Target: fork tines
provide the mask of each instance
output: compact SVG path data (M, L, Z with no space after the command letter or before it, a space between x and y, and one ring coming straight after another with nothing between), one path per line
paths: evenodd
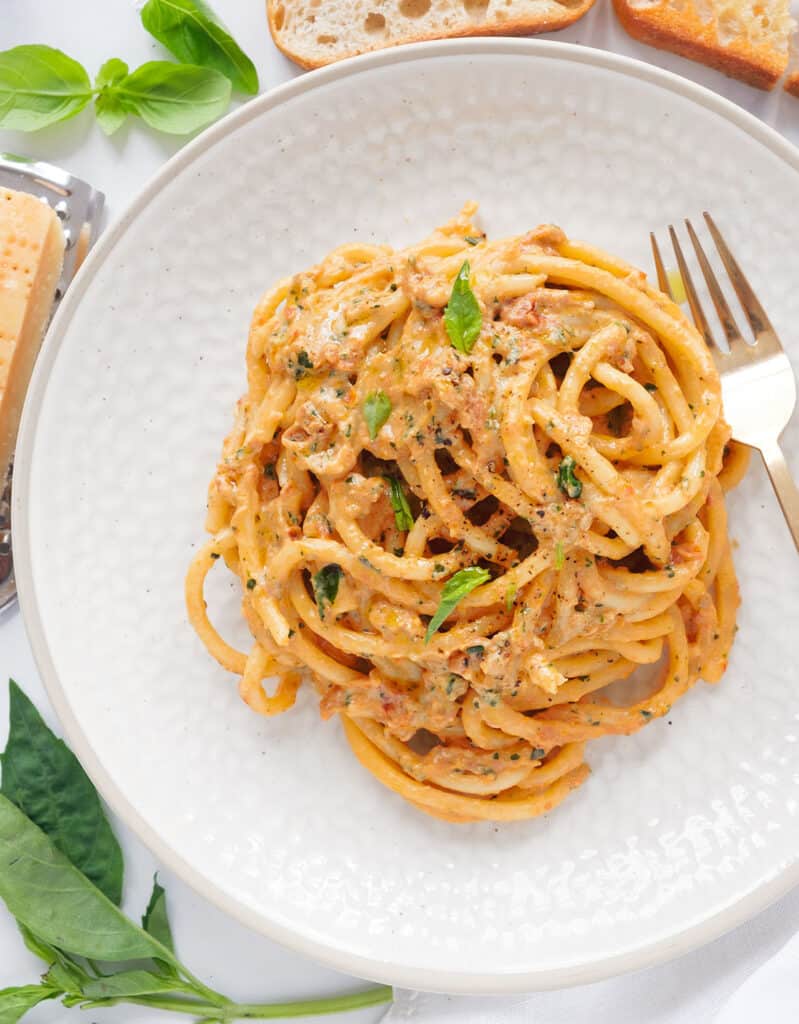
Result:
M756 345L776 339L771 323L710 214L705 211L703 215L718 253L752 331ZM685 226L730 350L742 351L741 346L752 347L745 342L716 275L690 220L685 220ZM678 268L694 322L708 345L719 348L702 307L681 245L674 227L670 225L668 229ZM673 293L655 235L649 233L659 288L674 299Z

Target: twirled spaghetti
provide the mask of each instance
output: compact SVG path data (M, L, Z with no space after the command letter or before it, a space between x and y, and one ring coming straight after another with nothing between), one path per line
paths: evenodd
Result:
M225 668L241 676L240 695L256 711L267 716L289 709L303 680L316 687L324 716L340 714L355 755L380 781L429 814L455 821L522 819L548 811L585 780L584 744L607 733L632 733L668 709L700 677L715 683L725 670L739 601L722 495L745 471L744 451L729 443L715 366L700 337L676 304L648 284L644 273L547 225L522 236L488 242L472 224L473 205L421 244L399 252L383 246L348 245L267 292L254 313L247 352L248 385L210 489L207 527L212 537L194 557L185 585L190 619L209 650ZM220 556L242 582L243 610L255 641L248 655L232 649L210 625L203 597L203 579ZM613 686L642 666L659 664L648 695L636 697ZM262 684L275 675L279 681L271 697Z

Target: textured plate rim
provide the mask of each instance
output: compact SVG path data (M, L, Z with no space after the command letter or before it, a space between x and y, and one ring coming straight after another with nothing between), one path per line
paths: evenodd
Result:
M547 970L531 970L506 974L444 971L393 964L385 960L352 954L317 939L307 938L251 909L210 882L150 828L104 768L72 710L62 686L45 637L33 576L29 517L32 455L38 420L52 368L77 307L105 258L154 196L180 171L243 125L295 97L371 69L429 59L486 55L541 57L592 66L638 79L687 99L728 120L799 173L799 150L758 118L711 90L640 60L588 47L549 40L502 38L471 38L420 43L373 52L301 75L238 108L197 137L164 164L100 238L62 302L43 345L25 403L17 448L12 515L19 602L33 655L50 700L70 743L109 806L165 865L202 896L247 927L339 971L398 986L436 992L482 995L503 994L560 988L600 981L620 974L662 964L710 942L756 915L799 884L799 860L784 866L773 877L722 910L657 941L599 959Z

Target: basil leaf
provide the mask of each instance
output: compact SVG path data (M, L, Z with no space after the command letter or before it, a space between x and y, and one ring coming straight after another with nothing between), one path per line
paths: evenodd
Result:
M123 61L117 58L111 58L102 65L95 79L95 87L100 90L95 100L95 113L97 122L105 134L110 136L116 132L125 121L127 114L114 92L113 87L123 80L129 73L128 65Z
M0 1024L16 1024L24 1015L28 1011L41 1002L56 997L60 992L50 987L42 985L27 985L0 990Z
M129 68L126 62L118 58L111 58L102 65L97 74L95 80L95 87L101 89L111 85L116 85L129 74Z
M557 473L557 485L569 498L578 499L582 492L582 482L574 475L574 469L576 464L574 458L570 456L565 456L560 464Z
M313 577L313 586L315 598L320 617L324 620L326 608L334 603L338 593L340 581L344 572L338 564L331 563L319 570Z
M121 126L127 118L127 113L116 98L111 94L102 93L95 101L95 114L98 125L107 136L113 135Z
M39 957L49 965L56 963L59 959L61 954L52 946L42 941L23 925L19 922L17 922L18 927L22 936L25 945L30 952Z
M153 882L153 890L142 920L142 926L146 932L154 937L167 948L174 952L174 942L168 917L165 890L158 882L156 873Z
M363 407L363 414L368 428L370 439L374 441L382 427L388 419L392 410L392 402L383 390L367 394Z
M414 524L414 519L408 501L401 483L399 480L393 477L386 477L389 487L389 496L391 505L395 515L395 522L398 529L402 531L408 531L412 529Z
M44 942L75 955L111 962L155 957L168 963L174 962L173 954L154 938L136 926L57 849L53 842L8 799L0 794L0 896L13 916Z
M81 65L59 50L43 45L22 45L0 53L0 127L20 131L35 131L74 116L86 106L92 97L91 83L87 73Z
M114 903L121 902L123 876L123 859L121 850L105 814L96 790L75 756L63 742L54 735L21 689L11 679L9 683L10 725L8 742L2 757L2 785L0 791L50 837L56 847Z
M81 996L83 979L89 976L77 969L62 957L58 962L53 964L44 977L45 982L61 992L76 996Z
M105 976L85 982L82 987L82 992L85 997L93 1001L107 999L124 999L146 995L172 991L183 992L192 992L192 988L176 977L168 977L143 970L128 970Z
M465 261L461 267L453 285L450 299L444 314L445 329L453 346L459 351L466 354L470 353L482 330L482 314L478 303L469 283L470 271L469 261Z
M444 585L439 606L429 623L425 637L425 643L429 642L432 636L461 600L474 590L491 579L490 573L484 568L474 566L459 570Z
M216 69L228 78L236 90L250 94L257 94L259 87L258 76L254 64L220 23L212 10L201 0L148 0L141 12L141 19L145 29L167 48L179 60L185 63Z
M187 65L180 65L169 62L153 61L143 65L114 85L108 87L109 92L124 111L136 114L157 131L174 134L188 134L205 126L223 114L228 107L231 89L230 81L218 71Z

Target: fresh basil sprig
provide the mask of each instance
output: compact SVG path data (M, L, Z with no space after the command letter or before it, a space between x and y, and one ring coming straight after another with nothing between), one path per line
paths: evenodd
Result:
M202 128L223 114L230 102L231 82L220 72L211 68L160 61L148 62L129 74L123 61L114 58L103 65L93 88L84 68L62 52L46 46L20 46L0 54L0 127L32 132L75 115L95 96L98 120L103 130L109 134L118 129L127 114L136 114L157 131L173 134L187 134Z
M444 584L439 605L428 625L425 637L425 643L427 643L460 601L477 588L491 579L490 573L485 569L474 565L458 571Z
M192 1015L200 1021L224 1024L239 1019L261 1019L330 1013L375 1005L391 1000L391 989L383 985L350 995L288 1004L236 1004L204 984L181 963L174 950L164 891L156 879L141 928L128 918L89 878L105 878L116 861L116 842L94 787L68 748L53 735L21 690L11 683L11 725L8 744L2 758L3 777L0 798L0 897L16 918L26 947L47 965L40 984L0 989L0 1024L16 1024L26 1012L44 1000L59 998L65 1007L102 1008L125 1002ZM84 843L93 828L99 837L95 858ZM37 812L38 824L30 818Z
M444 312L444 326L452 344L458 351L469 355L482 330L482 314L476 297L470 285L470 265L468 261L464 261L454 282L449 302Z
M258 75L253 63L219 22L214 13L202 0L148 0L141 11L141 20L146 30L182 62L216 69L227 77L235 90L249 94L257 94L259 87Z

